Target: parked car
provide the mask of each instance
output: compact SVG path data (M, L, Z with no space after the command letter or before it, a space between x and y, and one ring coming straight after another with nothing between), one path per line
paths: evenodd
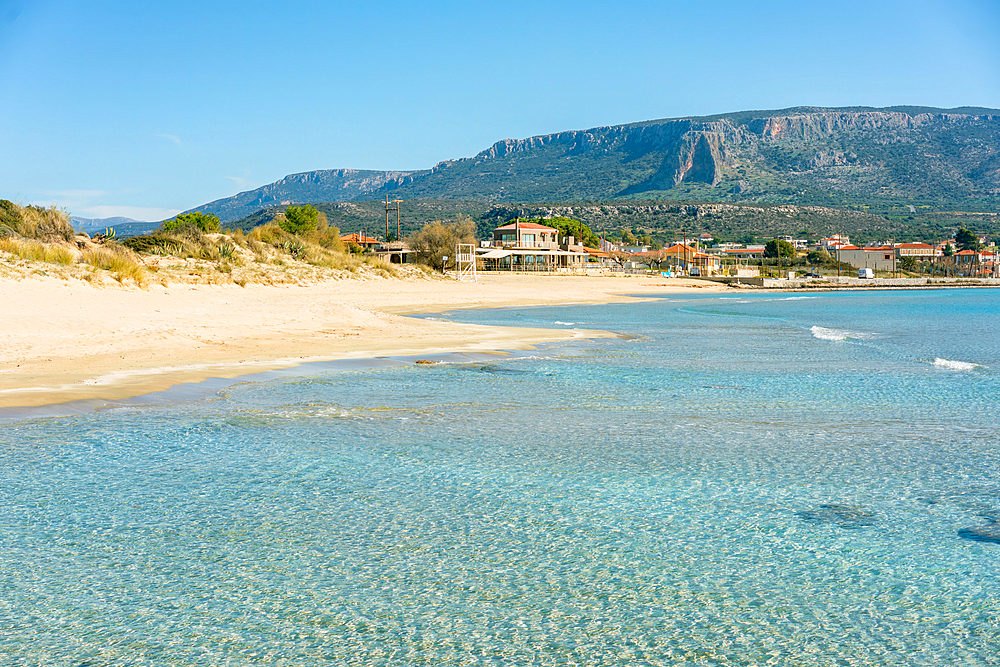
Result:
M871 279L875 278L873 269L867 268L859 269L858 276L861 279Z

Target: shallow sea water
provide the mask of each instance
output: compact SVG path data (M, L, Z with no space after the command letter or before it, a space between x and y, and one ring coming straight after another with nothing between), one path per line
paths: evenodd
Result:
M1000 310L997 289L665 298L637 304L452 312L434 317L475 322L609 329L627 337L548 347L522 358L328 372L232 386L213 398L0 425L0 664L7 665L634 665L700 664L881 665L1000 664Z

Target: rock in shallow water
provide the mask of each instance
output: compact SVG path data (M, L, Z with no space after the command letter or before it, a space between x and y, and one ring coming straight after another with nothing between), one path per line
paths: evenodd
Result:
M986 515L985 518L990 522L983 526L969 527L963 528L958 531L958 535L963 538L975 541L1000 544L1000 516L996 515Z

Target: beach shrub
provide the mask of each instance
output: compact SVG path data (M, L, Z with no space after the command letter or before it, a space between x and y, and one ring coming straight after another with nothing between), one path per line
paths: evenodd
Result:
M187 229L196 230L202 233L211 233L218 232L220 228L220 221L218 217L212 214L207 214L200 212L182 213L172 219L164 221L161 226L163 231L168 232L178 232Z
M408 238L408 244L416 253L418 262L426 264L439 271L445 269L445 262L444 257L449 257L449 263L453 261L457 244L475 244L475 226L471 219L464 219L454 223L447 224L437 221L428 224Z
M88 250L83 253L82 261L95 268L109 271L118 282L123 282L129 278L137 284L141 285L145 284L146 270L132 258L128 249L120 246L111 246Z
M807 260L809 264L816 265L824 265L830 263L833 259L830 253L824 249L812 251L807 253Z
M0 224L19 236L30 239L46 240L56 238L68 241L72 240L75 234L75 230L67 214L53 207L47 208L31 205L22 207L8 200L0 200Z
M160 255L172 254L177 255L181 253L183 244L180 240L170 237L159 235L149 235L133 237L121 242L121 245L130 249L136 252Z
M341 253L346 251L344 242L340 239L340 232L338 228L334 226L328 226L324 224L313 231L308 232L305 236L308 240L330 251Z
M318 229L321 213L312 206L307 204L303 206L289 206L284 212L283 216L278 216L277 221L281 229L291 234L297 234ZM323 216L323 222L325 227L325 216Z
M260 226L254 229L248 234L248 238L274 247L278 247L287 240L291 240L291 235L280 227L277 223L272 222Z

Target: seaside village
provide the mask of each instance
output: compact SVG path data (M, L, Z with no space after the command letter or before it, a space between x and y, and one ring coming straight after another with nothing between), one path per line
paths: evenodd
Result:
M515 220L494 229L492 238L456 251L451 263L457 272L470 271L493 273L540 272L590 274L661 272L666 277L744 278L773 277L806 279L837 276L865 278L912 275L964 278L1000 278L996 247L984 236L975 236L977 249L964 248L955 238L936 243L914 242L901 243L887 242L866 246L853 245L847 235L835 235L812 242L785 236L778 239L791 255L784 258L786 266L763 244L716 243L710 234L701 234L696 238L683 238L658 249L645 245L628 245L601 239L598 247L587 247L571 235L561 235L558 229L540 222ZM345 242L363 247L393 263L414 263L417 254L404 241L386 242L360 234L342 236Z

